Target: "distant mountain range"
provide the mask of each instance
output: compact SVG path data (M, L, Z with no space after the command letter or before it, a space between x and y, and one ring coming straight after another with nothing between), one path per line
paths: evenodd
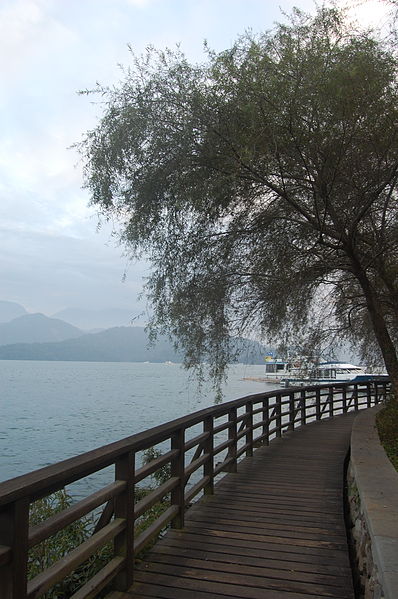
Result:
M50 318L42 314L28 314L23 307L11 302L0 302L0 357L5 360L91 361L162 362L182 362L182 355L175 351L172 343L165 337L158 339L155 346L149 346L147 335L143 327L124 326L114 327L95 333L86 333L75 326L57 318ZM263 357L267 351L264 347L255 342L244 340L237 340L238 347L242 348L237 361L252 364L263 364ZM8 315L19 314L22 313L8 322L1 322Z
M51 318L64 321L85 332L97 332L109 328L120 326L129 326L134 321L137 325L137 319L142 315L137 315L132 309L112 308L100 309L66 308L51 315ZM5 323L21 316L29 314L27 310L22 305L15 302L0 300L0 323Z
M132 311L125 309L111 308L98 310L94 309L67 308L52 315L53 318L61 319L81 329L88 331L95 329L105 329L120 326L127 326L131 324L134 314Z
M70 324L61 320L47 317L41 313L31 314L27 313L8 322L0 323L0 345L20 343L50 342L59 341L81 336L84 332Z
M99 361L154 362L182 362L182 354L176 353L171 342L165 338L160 338L154 347L148 346L148 338L143 327L117 327L93 334L88 334L58 342L44 343L20 343L0 346L0 359L19 360ZM239 360L246 363L263 363L264 348L253 342L245 342L246 347L241 353Z
M149 361L155 362L172 361L180 361L168 341L162 340L153 348L147 349L148 340L144 329L139 327L117 327L93 334L88 334L58 342L44 343L19 343L11 345L0 346L0 359L45 360L84 361L130 361L134 362Z
M14 319L27 313L26 309L22 306L16 302L4 301L0 300L0 323L8 322Z

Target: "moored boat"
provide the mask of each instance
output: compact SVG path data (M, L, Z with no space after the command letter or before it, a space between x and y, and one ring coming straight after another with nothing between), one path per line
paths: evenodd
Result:
M289 358L285 360L271 356L265 356L265 374L264 379L268 382L273 382L280 383L287 378L304 379L308 378L309 371L315 366L316 362L312 358L306 357L299 357Z
M368 371L363 367L344 362L333 361L331 362L321 362L313 366L301 376L296 376L294 372L290 371L285 377L282 377L280 381L282 386L297 385L326 384L330 383L347 382L360 383L375 378L382 380L389 377L385 372L372 372Z

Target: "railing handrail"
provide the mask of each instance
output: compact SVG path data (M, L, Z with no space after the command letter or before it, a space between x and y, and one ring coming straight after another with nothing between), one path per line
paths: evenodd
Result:
M337 383L280 389L250 395L203 409L74 457L0 483L0 595L6 599L36 599L68 573L105 543L114 540L114 556L95 578L94 592L100 591L108 580L114 580L116 590L128 590L133 581L133 556L153 540L169 522L175 529L184 527L184 515L188 504L200 493L213 494L215 477L225 472L235 472L240 458L244 456L250 457L258 445L266 445L275 437L281 437L283 432L313 421L377 404L387 396L389 380L376 378L368 381ZM28 583L27 578L28 549L101 505L105 505L91 537L58 562ZM29 506L32 502L110 465L115 466L115 482L92 494L37 526L29 529ZM138 502L134 502L134 490L139 482L166 464L170 467L170 477L166 482ZM147 529L134 538L134 521L167 495L171 498L168 506ZM136 453L166 441L170 443L169 451L136 471ZM78 592L79 598L93 597L93 587L89 582L86 587ZM200 423L204 429L198 434L195 429L188 440L187 430ZM202 477L187 485L192 474L202 471ZM215 421L223 416L224 420L215 425Z
M223 414L227 406L240 407L256 396L252 395L204 409L170 421L97 448L5 481L0 482L0 506L19 499L26 495L36 498L42 496L41 492L51 487L52 492L83 477L87 476L114 463L117 458L128 451L138 452L147 447L149 442L152 446L168 438L176 430L182 428L188 428L200 422L207 416L212 415L216 417ZM62 485L58 479L62 476ZM261 393L255 395L263 397ZM276 396L271 391L271 396Z
M201 422L207 416L219 417L225 414L232 408L240 408L249 402L256 403L268 398L289 396L293 392L301 391L304 387L289 387L289 388L254 394L205 408L119 440L30 472L13 478L0 483L0 506L27 496L34 500L42 497L82 478L113 464L118 457L129 451L139 452L151 445L155 445L170 437L173 432L181 428L189 428ZM306 386L305 390L309 392L330 387L339 388L350 386L350 383L335 383L331 384Z

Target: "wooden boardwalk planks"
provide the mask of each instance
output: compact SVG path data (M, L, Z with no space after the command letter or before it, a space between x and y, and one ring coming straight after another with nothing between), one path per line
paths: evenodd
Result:
M227 475L217 486L215 495L193 506L187 513L184 531L171 530L153 549L146 560L137 565L135 584L129 592L117 594L120 599L168 598L177 599L223 599L227 597L253 599L312 599L329 597L341 599L354 599L343 512L343 466L349 443L349 439L354 415L350 414L330 420L318 422L298 429L284 438L256 451L254 457L245 459L239 464L238 473Z

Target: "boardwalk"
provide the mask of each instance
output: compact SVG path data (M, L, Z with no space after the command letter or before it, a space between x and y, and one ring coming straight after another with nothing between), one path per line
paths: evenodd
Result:
M146 560L139 565L135 575L136 583L128 593L113 593L112 599L170 598L177 599L220 599L228 597L251 599L310 599L329 597L353 599L353 592L343 513L343 468L354 416L350 414L331 420L318 422L289 433L290 438L275 441L270 447L258 450L253 457L240 464L238 473L228 475L218 485L216 494L187 512L185 529L181 531L170 530L164 539L158 542Z
M390 381L370 380L358 383L340 383L273 390L212 406L22 476L0 483L0 599L39 599L58 583L69 585L67 577L102 547L113 548L109 561L72 595L68 592L63 595L76 599L92 599L108 588L107 599L222 599L312 599L329 597L353 599L353 595L343 516L343 466L355 412L386 400ZM93 533L59 560L28 581L29 550L98 508L100 512ZM29 525L29 511L32 503L108 467L113 467L114 480L37 525ZM136 502L136 487L147 484L148 477L166 467L168 475L165 481ZM145 465L139 466L142 452L159 445L164 453ZM134 560L170 524L172 528L152 549L147 561ZM168 506L154 517L152 507L167 497ZM152 524L140 531L136 524L148 514ZM206 499L187 509L203 491ZM230 472L214 486L226 469Z

